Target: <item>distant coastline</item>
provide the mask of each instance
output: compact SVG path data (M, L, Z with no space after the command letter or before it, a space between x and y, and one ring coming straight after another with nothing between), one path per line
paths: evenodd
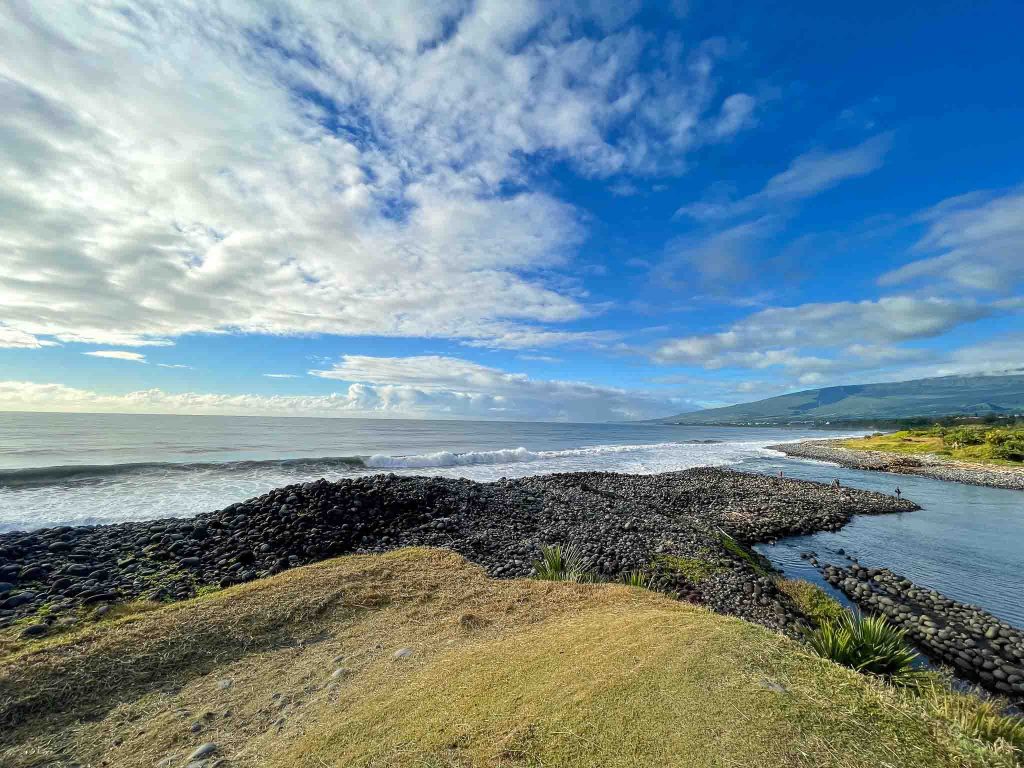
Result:
M920 476L965 484L1017 490L1024 490L1024 469L1020 468L978 464L931 455L906 455L883 451L855 450L842 446L840 440L811 440L773 445L768 447L794 458L802 458L828 462L852 469L879 471Z

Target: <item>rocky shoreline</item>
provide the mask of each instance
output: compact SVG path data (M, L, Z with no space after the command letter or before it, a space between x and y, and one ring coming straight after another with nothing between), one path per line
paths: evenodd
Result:
M1016 490L1024 490L1024 469L976 464L949 460L930 455L909 455L880 451L854 450L840 446L838 440L810 440L768 446L788 456L828 462L854 469L880 471L900 474L917 475L950 482Z
M542 545L574 543L602 577L611 578L657 563L667 589L678 597L794 634L803 619L796 605L776 588L764 563L744 545L844 526L853 515L912 511L916 504L883 494L713 468L698 469L647 476L595 472L548 475L485 483L449 478L382 475L292 485L191 519L167 519L102 526L53 528L0 535L0 629L14 625L23 637L45 636L112 604L135 600L173 601L343 554L381 552L407 546L443 547L456 551L498 577L526 577Z
M821 568L824 577L866 611L883 614L907 630L909 637L933 659L954 667L959 675L978 682L997 693L1019 699L1024 697L1024 632L973 605L957 602L883 568L864 568L855 561L848 567L826 565Z

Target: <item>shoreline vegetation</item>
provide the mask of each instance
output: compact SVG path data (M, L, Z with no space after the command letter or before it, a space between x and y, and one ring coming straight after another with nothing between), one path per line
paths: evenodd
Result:
M990 429L980 427L938 428L924 430L908 430L859 438L811 440L773 445L768 447L791 457L823 461L854 469L879 471L922 476L945 481L1024 491L1024 462L1015 460L1024 448L1024 428ZM986 435L998 436L999 443L985 441Z
M907 666L906 629L877 620L850 623L841 607L817 586L782 578L750 545L844 526L853 515L913 512L915 503L885 494L711 467L653 475L581 472L480 483L462 479L379 475L291 485L198 517L1 534L0 545L0 763L23 768L55 764L174 765L592 765L595 748L610 765L756 765L768 754L776 765L1014 765L1024 747L1024 723L1001 714L999 702L953 692L935 672L904 682L859 676L812 654L813 638L829 637L829 658L872 658L874 642L884 642L897 666ZM1024 698L1024 647L1018 631L975 612L937 612L935 601L892 600L918 631L940 630L951 651L999 670L985 678L969 667L967 677L1012 698ZM985 648L962 625L980 625ZM624 739L634 746L628 759L615 751ZM723 710L739 716L723 734ZM885 585L900 597L897 577ZM860 576L855 566L837 582Z
M954 692L935 676L909 687L893 685L823 659L783 634L648 590L618 584L493 578L455 553L434 549L402 549L388 553L339 557L63 635L0 661L0 763L11 768L69 765L249 767L306 766L616 766L771 766L950 768L1013 767L1024 741L1021 725L976 697Z

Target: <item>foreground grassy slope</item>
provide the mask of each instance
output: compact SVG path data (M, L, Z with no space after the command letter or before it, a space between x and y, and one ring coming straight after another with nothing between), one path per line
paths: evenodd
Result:
M813 656L781 635L643 590L624 586L493 580L454 554L430 550L405 550L385 555L341 558L56 638L0 658L0 765L16 768L48 765L183 766L197 745L212 741L228 766L952 766L1012 763L972 742L905 694Z

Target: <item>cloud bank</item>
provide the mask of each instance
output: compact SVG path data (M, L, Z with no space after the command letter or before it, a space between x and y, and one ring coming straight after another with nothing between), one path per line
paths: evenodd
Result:
M440 418L561 421L583 422L652 418L676 412L691 404L679 399L572 381L539 380L454 358L439 357L385 358L346 356L330 369L310 371L315 376L349 382L342 390L324 395L240 395L205 393L170 393L157 388L113 395L58 384L0 380L0 410L287 416Z
M314 333L458 338L489 346L542 346L590 339L547 327L590 314L583 297L558 289L557 271L566 267L586 233L576 208L531 185L531 159L563 161L587 177L679 171L694 148L726 139L753 122L757 101L746 93L717 94L715 72L725 44L714 40L684 50L629 23L632 10L610 12L599 5L485 2L274 4L134 1L125 3L4 4L0 9L0 102L0 151L6 174L0 212L5 220L5 281L0 286L1 344L22 347L51 343L40 338L128 346L169 343L178 335L197 332Z

